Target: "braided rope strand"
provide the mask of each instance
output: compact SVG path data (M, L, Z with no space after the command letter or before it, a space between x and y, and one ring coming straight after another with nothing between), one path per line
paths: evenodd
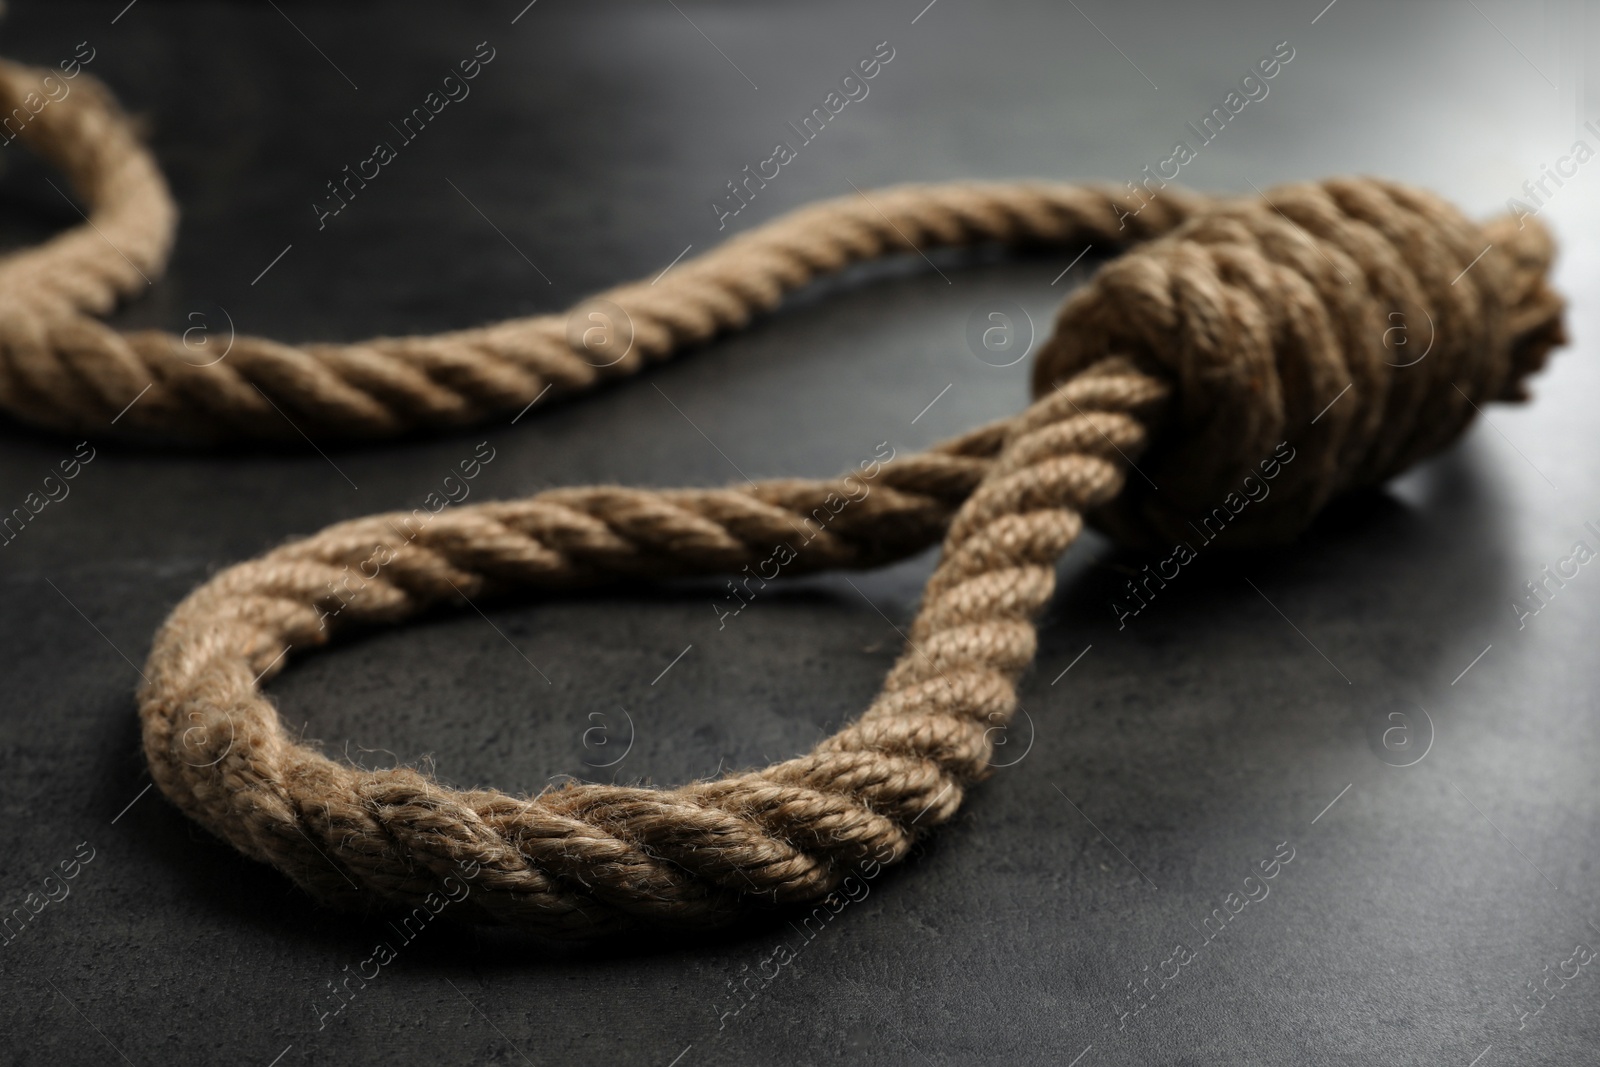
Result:
M380 438L420 429L467 425L523 408L547 392L552 400L637 371L777 307L784 295L856 263L938 247L990 242L1096 246L1110 252L1168 231L1202 200L1176 190L1152 210L1129 216L1116 189L1045 183L958 183L888 189L809 205L677 266L665 277L618 286L565 311L424 337L380 338L353 344L291 344L239 335L221 360L191 349L181 337L160 330L118 334L94 318L148 283L166 265L177 212L157 166L108 92L83 74L75 93L41 111L23 131L23 141L62 169L88 208L86 223L40 246L7 257L0 271L0 410L49 429L105 432L111 419L126 410L112 432L178 440L298 440L301 430L321 440ZM7 111L37 89L45 71L0 61L0 111ZM605 343L588 341L584 328L595 309L603 309Z

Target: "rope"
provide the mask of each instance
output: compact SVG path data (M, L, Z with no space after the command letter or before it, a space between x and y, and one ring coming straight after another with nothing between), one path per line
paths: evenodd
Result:
M1479 227L1427 192L1354 177L1280 187L1257 199L1206 198L1168 188L1138 210L1110 190L1036 183L909 187L810 206L730 241L662 278L602 293L628 326L625 347L612 331L598 353L567 326L596 306L432 337L299 347L241 337L225 361L196 368L169 333L115 334L94 319L165 262L175 215L158 171L107 94L96 88L44 109L22 135L67 174L91 210L88 226L0 262L0 407L53 428L95 428L154 380L126 421L139 432L178 438L283 436L285 413L322 436L367 437L475 421L527 405L546 388L573 393L736 327L827 271L897 252L984 241L1131 248L1067 301L1034 367L1035 401L1025 412L876 469L834 480L774 480L726 489L577 488L446 510L422 523L401 512L343 522L218 573L179 604L155 636L139 697L145 749L154 781L177 806L219 836L336 905L419 907L452 895L446 880L472 870L476 918L576 936L642 923L711 926L749 909L822 898L858 865L902 859L919 835L946 821L990 767L991 733L1014 713L1017 681L1035 655L1035 617L1054 592L1056 561L1090 520L1127 544L1163 545L1186 538L1185 524L1225 503L1280 443L1292 442L1296 459L1230 528L1239 544L1292 538L1333 495L1382 481L1458 438L1482 402L1525 398L1523 382L1562 340L1562 302L1547 284L1553 244L1536 220L1497 219ZM351 629L400 623L443 605L629 579L719 574L759 563L798 535L810 537L785 572L877 565L943 544L905 648L870 708L806 755L667 790L577 782L530 797L448 788L410 768L373 771L338 764L288 736L262 687L295 651L319 647ZM0 64L0 108L27 91L40 72ZM1395 335L1395 314L1427 322L1421 358ZM842 496L858 501L813 533L810 518ZM1404 322L1407 344L1424 336L1421 321Z

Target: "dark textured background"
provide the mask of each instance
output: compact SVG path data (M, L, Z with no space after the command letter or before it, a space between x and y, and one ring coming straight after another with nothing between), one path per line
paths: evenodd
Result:
M146 785L131 695L152 632L175 602L216 568L337 520L416 504L482 439L497 449L473 500L598 481L681 486L842 470L885 440L910 450L1023 405L1027 365L987 367L962 340L968 314L1002 300L1022 303L1040 326L1088 260L1052 288L1072 254L942 264L950 284L914 260L809 293L745 332L593 396L469 433L358 449L196 454L131 449L106 440L71 490L0 554L0 904L9 912L84 840L95 859L0 955L0 1057L17 1064L760 1063L1594 1063L1600 978L1585 971L1519 1030L1523 983L1552 974L1597 921L1600 571L1588 567L1520 631L1510 601L1600 516L1594 329L1596 161L1549 203L1575 343L1536 384L1531 406L1493 408L1460 446L1379 493L1346 504L1289 551L1200 560L1120 633L1107 602L1134 561L1091 535L1070 552L1022 695L1034 730L1013 729L1008 767L975 792L956 820L842 914L738 1016L729 989L796 933L781 920L714 939L562 950L516 934L436 924L320 1030L327 985L393 935L382 923L332 914L190 825ZM1594 5L1335 3L1191 6L895 0L892 4L568 3L445 5L179 4L16 3L0 30L4 55L53 64L86 38L98 53L89 68L144 117L185 214L172 270L117 321L179 329L200 322L295 340L433 331L550 309L718 242L709 200L883 39L897 51L878 79L728 229L741 231L791 205L896 181L980 177L1133 178L1281 40L1296 58L1182 176L1186 184L1228 190L1338 172L1379 173L1436 188L1477 214L1499 209L1597 114L1583 61L1600 28ZM669 783L799 752L867 704L891 662L932 558L874 574L806 579L767 594L718 632L714 583L500 608L436 620L308 658L271 685L287 723L366 766L429 760L446 781L534 791L561 773ZM466 101L452 105L321 233L310 203L481 40L497 49ZM1154 1003L1119 1028L1116 1003L1283 841L1296 858ZM78 219L15 147L0 155L0 234L24 244ZM21 503L73 442L0 425L0 509ZM1367 725L1398 699L1422 706L1436 730L1426 759L1401 769L1377 759Z

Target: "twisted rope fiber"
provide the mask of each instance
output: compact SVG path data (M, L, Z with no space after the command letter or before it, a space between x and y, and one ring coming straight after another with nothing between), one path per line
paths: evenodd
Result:
M226 361L195 368L168 333L115 334L95 319L164 264L176 215L157 168L105 91L94 87L39 112L22 136L66 173L91 210L90 224L0 262L0 407L49 427L94 428L154 379L127 421L141 432L180 438L281 436L277 405L324 436L364 437L471 421L527 404L546 387L572 393L740 325L824 272L887 254L983 240L1133 248L1068 300L1034 367L1035 402L1019 415L882 466L869 493L815 532L811 518L860 488L859 480L775 480L722 490L577 488L448 510L418 529L399 513L346 521L217 574L178 605L155 638L138 700L152 778L175 804L215 833L334 904L419 906L466 862L479 869L467 907L480 918L575 936L646 923L706 926L753 906L816 900L866 858L898 860L990 770L991 735L1016 709L1016 682L1035 654L1034 617L1054 592L1055 563L1089 520L1127 544L1159 544L1231 493L1284 438L1301 454L1230 532L1239 544L1292 538L1331 496L1385 479L1455 440L1483 401L1525 398L1523 382L1563 339L1560 299L1547 284L1553 244L1538 223L1499 219L1478 227L1432 195L1388 182L1353 178L1279 187L1260 199L1205 198L1169 189L1138 211L1108 190L1041 184L911 187L812 206L734 239L663 278L607 292L634 326L628 357L601 368L567 339L566 316L542 316L438 336L298 347L242 337ZM755 563L795 535L811 538L788 570L874 566L943 543L905 649L867 712L808 753L764 768L662 790L579 782L521 799L490 790L451 790L410 768L370 771L338 764L288 737L261 686L294 650L319 646L351 628L398 623L462 598L505 597L627 578L717 574ZM1428 356L1416 361L1393 340L1393 312L1428 320ZM25 94L40 72L1 64L0 106ZM354 597L331 592L353 567L364 580Z

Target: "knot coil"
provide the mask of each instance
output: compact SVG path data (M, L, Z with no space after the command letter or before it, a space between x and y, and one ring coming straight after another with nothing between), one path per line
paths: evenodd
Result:
M1329 499L1345 491L1381 482L1449 444L1465 429L1482 403L1522 398L1524 381L1562 340L1561 301L1547 284L1553 246L1542 226L1518 226L1509 216L1481 228L1432 194L1387 181L1343 178L1274 188L1265 195L1211 204L1165 235L1112 262L1067 301L1033 369L1036 396L1109 355L1121 355L1173 385L1172 409L1140 467L1145 476L1091 519L1124 542L1149 548L1195 538L1197 521L1259 490L1263 461L1282 478L1228 526L1234 544L1283 542L1298 534ZM1293 463L1277 464L1273 453L1291 437Z

